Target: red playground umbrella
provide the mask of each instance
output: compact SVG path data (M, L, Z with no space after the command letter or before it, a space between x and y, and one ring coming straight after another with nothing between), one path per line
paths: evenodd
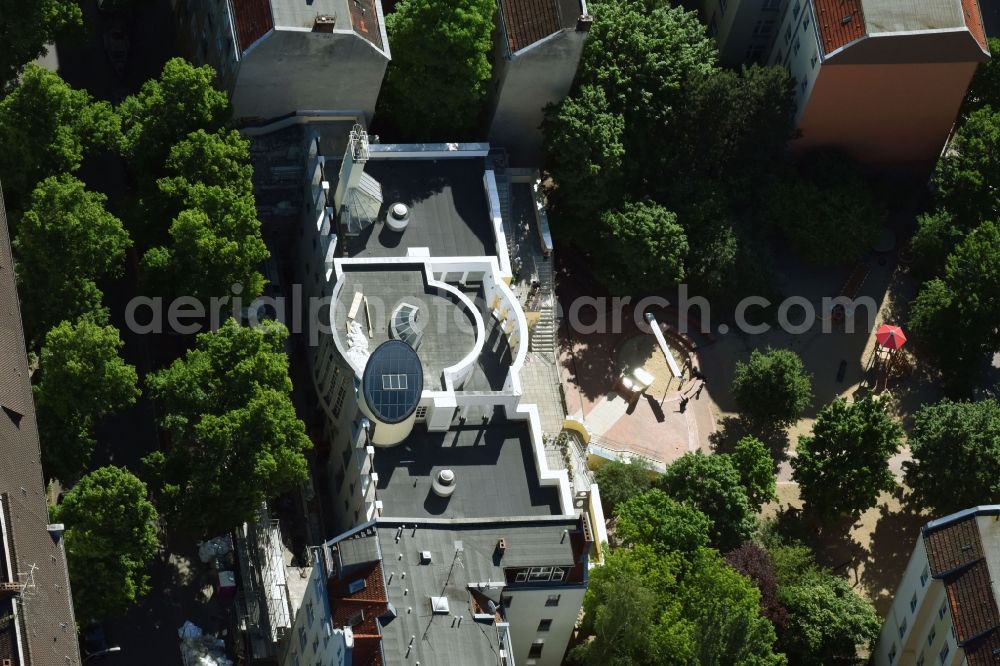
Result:
M876 339L880 346L893 350L898 350L904 345L907 339L905 335L899 326L891 325L883 325L876 331Z

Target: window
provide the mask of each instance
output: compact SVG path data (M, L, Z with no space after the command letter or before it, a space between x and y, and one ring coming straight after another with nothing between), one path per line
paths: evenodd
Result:
M897 654L897 648L895 644L893 644L888 653L888 660L889 664L893 664Z
M746 50L744 61L752 63L759 63L763 55L763 46L759 45L752 45Z
M725 14L727 6L727 1L729 0L719 0L720 13L723 15Z
M313 601L309 601L306 606L307 625L310 626L313 624L315 618Z
M714 38L717 35L718 31L717 19L714 15L709 24L709 32L710 36Z
M942 649L939 654L939 663L944 664L947 657L950 651L948 644L946 643Z
M814 49L814 51L811 58L811 66L814 70L818 61L818 56L816 51Z
M810 25L811 21L811 17L807 10L806 16L804 17L802 25L803 25L803 32L807 31Z
M540 640L535 640L532 644L529 650L528 657L530 659L537 659L541 657L544 645L544 641Z
M337 396L333 406L333 414L335 418L340 415L346 393L346 387L341 387L337 394Z
M932 646L936 637L936 628L932 627L927 637L928 645Z
M776 11L780 10L782 0L764 0L762 9L765 11Z
M802 5L801 0L795 0L795 4L794 4L792 13L794 19L798 19L800 12L801 14Z
M943 600L942 603L938 613L939 617L939 619L943 619L947 611L947 600Z
M902 639L906 633L908 622L905 617L899 627L899 637Z
M805 93L808 86L808 79L803 79L800 84L800 89L802 94L804 94Z
M552 623L552 619L542 619L539 623L537 631L542 632L546 632L550 630Z
M557 594L553 595L548 595L545 606L549 607L553 607L558 606L560 601L561 595Z
M797 56L801 46L799 38L796 38L793 49L793 53Z
M785 37L785 41L786 45L790 43L792 35L792 27L789 25L786 30Z
M929 571L927 566L925 566L922 573L920 577L921 585L922 587L925 586L929 577Z
M427 406L418 406L415 411L415 417L418 421L426 419L427 410L428 410Z
M916 666L924 666L925 660L925 656L922 652L921 654L915 665Z
M406 390L408 387L408 379L406 374L384 374L382 377L382 386L383 390Z
M300 648L303 652L305 649L307 644L307 640L306 631L305 627L299 627L299 640Z
M909 604L910 605L911 613L915 612L915 611L917 604L917 596L916 592L914 592Z

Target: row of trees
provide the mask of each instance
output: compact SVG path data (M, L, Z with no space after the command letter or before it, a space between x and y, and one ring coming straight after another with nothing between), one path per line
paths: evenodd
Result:
M939 160L932 181L935 209L918 219L918 229L912 241L917 276L926 280L911 305L909 326L920 344L935 360L951 395L968 396L981 377L987 356L1000 347L1000 197L996 185L1000 179L1000 67L992 61L980 65L964 103L957 130L947 151ZM1000 40L990 40L991 49L1000 48Z
M40 352L34 386L46 474L72 487L54 512L67 526L66 539L78 618L85 622L119 614L147 590L147 566L158 549L157 525L160 518L145 483L126 470L107 466L85 475L95 451L94 426L110 413L135 403L140 394L138 372L121 358L122 339L110 322L99 283L121 277L126 254L138 240L142 284L166 296L190 295L203 300L229 294L233 283L242 285L245 298L260 295L265 282L256 267L268 257L256 215L248 141L224 127L230 113L226 96L213 87L214 72L177 59L167 62L162 74L115 108L67 85L58 75L29 65L19 84L0 103L0 143L10 147L0 159L0 175L12 205L15 253L29 345ZM252 331L230 321L217 332L200 335L186 357L146 377L149 396L160 402L160 423L168 438L165 448L144 458L144 467L167 523L197 537L215 535L253 517L261 502L301 483L308 473L304 453L311 445L292 405L284 326L274 323ZM107 197L87 189L73 174L94 151L109 151L124 158L139 196L118 203L125 223L107 209Z
M881 223L881 210L852 163L838 155L821 155L795 170L785 164L786 144L793 135L794 84L783 67L751 67L736 71L719 67L717 48L695 13L661 3L652 9L642 0L596 0L593 23L570 95L560 104L548 107L543 125L548 168L556 185L549 196L554 220L579 247L593 255L597 271L611 290L624 293L656 291L686 281L703 293L724 300L771 292L763 230L782 236L805 258L825 265L852 260L871 243Z

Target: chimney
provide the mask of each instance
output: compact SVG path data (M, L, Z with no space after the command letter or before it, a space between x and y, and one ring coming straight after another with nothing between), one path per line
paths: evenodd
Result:
M336 15L324 14L320 14L315 17L313 32L332 33L336 23Z
M334 205L335 213L339 214L350 190L356 188L360 182L364 172L364 167L369 155L369 146L367 132L363 130L361 124L356 124L350 133L350 137L340 169L339 178L334 197Z
M576 28L576 32L589 32L591 28L593 21L593 17L588 15L583 15L578 18Z
M502 537L498 540L496 548L501 558L503 556L506 550L506 543L505 538Z
M64 530L64 524L60 523L47 525L47 530L49 534L55 543L58 543L62 537Z

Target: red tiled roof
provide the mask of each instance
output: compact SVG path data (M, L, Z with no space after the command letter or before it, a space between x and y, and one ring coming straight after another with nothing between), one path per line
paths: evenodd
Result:
M230 0L233 13L234 25L240 52L244 52L254 43L274 27L273 19L269 0Z
M861 0L813 0L814 12L822 43L824 54L828 54L864 36L866 32L864 15Z
M383 46L377 10L374 0L354 0L349 3L352 26L356 32L381 50Z
M980 639L978 639L963 647L966 659L967 666L996 666L1000 661L1000 632L993 631Z
M500 9L506 31L508 47L509 51L513 53L560 30L560 22L557 4L557 0L501 0Z
M983 549L975 515L973 515L962 520L924 535L924 542L932 575L938 577L974 563L983 558Z
M352 651L352 663L356 666L382 666L381 651L381 635L376 619L387 612L388 608L381 562L374 562L368 568L341 578L331 578L328 582L328 594L332 610L332 626L337 627L351 625L354 635L354 647ZM348 591L350 583L362 578L365 580L365 588L353 594ZM363 621L350 625L359 610L363 612Z
M983 21L978 1L976 0L962 0L963 12L965 16L965 21L968 28L976 40L985 51L989 51Z
M957 639L960 644L985 635L1000 626L1000 616L992 590L988 566L985 560L981 560L945 581L946 592L951 608Z

